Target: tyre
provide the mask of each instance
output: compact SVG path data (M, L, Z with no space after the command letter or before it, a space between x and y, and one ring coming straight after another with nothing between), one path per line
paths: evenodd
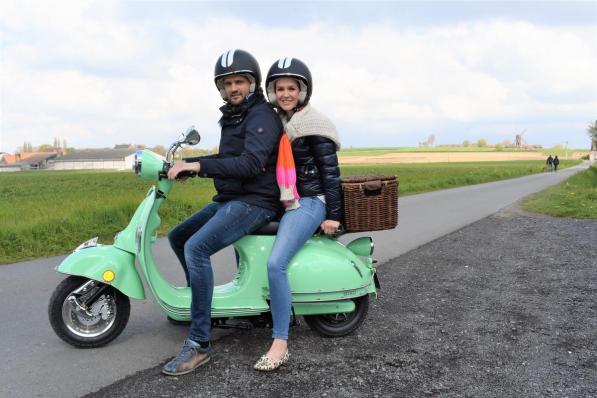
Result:
M348 335L357 329L364 321L368 313L369 301L369 295L365 295L351 300L355 302L355 311L348 313L331 314L321 315L311 315L303 317L310 328L317 332L324 337L339 337Z
M93 348L103 346L117 337L124 329L128 321L130 313L130 302L128 297L113 287L102 283L77 276L69 276L59 284L51 296L48 308L48 313L51 326L57 335L66 342L76 347L83 348Z

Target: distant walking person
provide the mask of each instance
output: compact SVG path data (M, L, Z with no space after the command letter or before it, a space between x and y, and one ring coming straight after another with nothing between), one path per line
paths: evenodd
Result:
M553 159L551 155L550 154L546 161L547 167L548 167L548 171L551 172L553 169Z
M556 171L557 173L558 166L560 162L557 155L556 155L554 159L553 160L554 171Z

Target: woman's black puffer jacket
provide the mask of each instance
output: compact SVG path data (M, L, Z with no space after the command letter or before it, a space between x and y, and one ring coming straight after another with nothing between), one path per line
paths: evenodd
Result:
M341 182L335 143L327 137L315 135L296 138L291 145L296 168L297 180L296 184L298 192L301 197L312 196L325 195L326 205L326 219L342 222Z

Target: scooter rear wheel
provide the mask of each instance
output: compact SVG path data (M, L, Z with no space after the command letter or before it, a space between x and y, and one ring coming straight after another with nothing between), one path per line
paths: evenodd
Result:
M355 311L348 313L331 314L321 315L311 315L303 317L310 328L325 337L339 337L348 335L357 329L364 321L368 313L369 301L369 295L365 295L351 300L355 302Z
M130 302L128 297L111 286L77 276L69 276L58 285L50 299L48 309L50 324L57 335L66 342L76 347L83 348L93 348L103 346L117 337L124 329L128 321L130 313ZM83 305L87 300L91 301Z

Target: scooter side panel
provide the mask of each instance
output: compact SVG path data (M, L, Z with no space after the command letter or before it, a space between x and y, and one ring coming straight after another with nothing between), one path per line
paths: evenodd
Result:
M375 293L374 276L375 270L367 265L358 257L344 246L336 241L325 237L312 237L294 257L289 265L288 271L293 303L304 302L343 300L361 296L368 293Z
M297 303L293 303L294 315L316 315L325 314L346 313L353 312L356 306L354 301L350 300L339 300L341 301L323 302Z
M127 296L137 299L144 299L145 295L143 286L134 264L134 255L109 245L92 247L75 252L65 258L61 264L57 266L56 270L61 273L81 276L111 285ZM114 279L110 281L104 280L104 272L109 271L113 273Z

